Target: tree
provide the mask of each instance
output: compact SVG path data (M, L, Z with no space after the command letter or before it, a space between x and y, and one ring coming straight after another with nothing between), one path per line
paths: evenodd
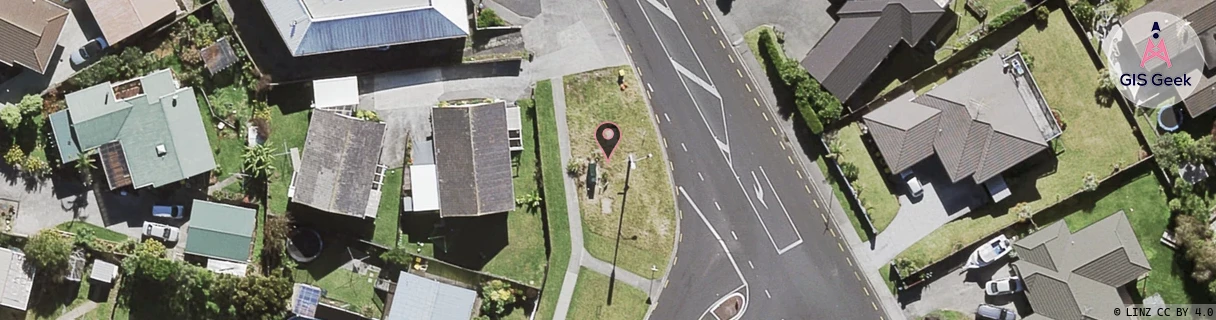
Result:
M481 295L483 300L482 309L483 314L489 314L492 318L496 318L504 313L507 306L515 303L517 298L517 290L513 289L510 284L499 280L491 280L482 285Z
M272 162L275 156L275 148L265 145L250 146L246 148L245 152L242 156L244 173L251 175L255 179L261 181L265 181L275 172L276 168Z
M1113 5L1116 11L1116 16L1123 16L1131 12L1132 8L1132 4L1130 0L1113 0L1110 5Z
M1182 165L1193 163L1205 162L1216 156L1216 142L1211 139L1202 139L1196 140L1189 133L1183 132L1163 134L1153 146L1154 153L1157 158L1160 165L1167 169L1167 172L1177 172Z
M1034 211L1028 203L1023 202L1016 205L1013 210L1017 215L1020 220L1026 222L1030 222L1035 229L1038 229L1037 223L1033 219Z
M34 265L38 269L40 274L52 275L56 277L67 270L73 246L72 241L62 235L55 229L44 229L30 238L24 248L25 255Z
M1084 29L1088 30L1092 29L1096 16L1094 8L1088 1L1076 1L1071 7L1074 14Z
M20 125L22 118L23 118L19 107L11 105L0 108L0 119L4 124L5 127L11 130L15 130Z
M167 251L167 249L162 242L149 238L140 243L136 246L135 255L139 256L157 258L164 258Z
M91 149L80 155L80 156L76 161L75 167L80 173L85 184L88 185L92 183L92 176L91 174L92 170L96 169L95 161L93 157L96 155L96 149Z
M1083 183L1082 190L1091 192L1097 190L1098 182L1095 176L1092 172L1087 172L1083 178Z
M369 110L356 110L355 117L363 120L375 122L379 122L382 120L375 111Z
M1040 5L1035 11L1035 17L1037 21L1042 22L1047 22L1049 18L1050 14L1049 10L1046 6Z
M26 117L31 118L35 115L41 111L43 105L43 101L40 95L29 94L24 96L16 106L17 106L21 114Z
M1098 70L1096 75L1098 80L1098 86L1095 92L1095 98L1098 103L1105 106L1111 105L1114 101L1115 95L1119 94L1117 88L1114 83L1108 70L1104 68Z

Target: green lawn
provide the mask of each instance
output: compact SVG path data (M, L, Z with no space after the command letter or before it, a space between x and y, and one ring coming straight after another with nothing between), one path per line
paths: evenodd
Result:
M896 257L910 260L919 265L941 260L955 250L989 235L1015 222L1018 216L1007 211L1017 202L1026 202L1035 210L1040 210L1080 190L1085 173L1092 172L1100 178L1110 175L1114 163L1128 165L1137 161L1140 148L1119 108L1100 107L1094 102L1093 93L1097 86L1096 71L1079 39L1066 22L1062 11L1056 10L1052 14L1049 25L1045 29L1028 28L1021 35L1022 48L1037 58L1033 74L1050 107L1061 113L1068 126L1060 138L1068 150L1058 155L1055 162L1034 163L1015 175L1004 175L1014 195L1000 204L983 206L967 216L944 225L916 243Z
M640 162L632 174L623 225L621 229L618 265L641 276L650 277L652 265L659 268L655 275L663 275L672 251L675 227L674 194L662 156L663 151L640 86L636 85L622 91L617 84L618 70L624 70L627 83L638 84L637 78L629 66L618 66L567 76L564 80L568 111L567 121L572 139L570 148L573 159L592 159L601 152L595 144L594 131L601 122L612 121L620 127L623 143L618 146L611 163L600 161L597 174L601 181L597 188L608 187L593 200L586 199L585 192L579 192L586 250L595 257L605 261L613 261L622 197L618 194L623 189L629 153L644 158L649 154L655 157ZM606 198L612 201L608 214L602 213L602 203Z
M900 207L898 199L887 186L886 178L890 173L880 170L871 155L877 154L877 150L869 151L863 143L859 127L854 123L839 130L837 136L841 144L841 154L838 161L851 163L858 167L859 171L857 180L852 183L861 201L874 224L875 233L880 233L892 222Z
M381 190L382 194L375 222L375 228L372 242L391 248L396 247L398 237L401 232L398 223L399 223L401 199L400 195L403 182L403 173L402 168L394 168L386 171Z
M375 277L364 276L339 266L350 259L346 250L346 244L341 241L332 241L327 239L321 254L316 261L306 264L298 265L293 271L292 277L294 282L310 284L326 290L325 298L340 301L337 305L350 304L346 309L358 312L366 316L377 318L381 316L384 301L376 295L374 287Z
M544 276L544 270L546 263L542 214L539 208L531 210L518 206L507 214L508 236L507 246L485 265L482 270L486 272L516 280L532 286L541 286ZM513 181L515 197L520 197L530 194L538 195L537 164L534 120L535 108L531 102L518 103L521 113L523 141L525 150L514 154L513 159L516 164Z
M940 310L936 310L922 317L919 317L916 319L923 320L933 319L938 320L969 320L975 318L965 313L957 311L951 310L947 310L944 309Z
M291 148L299 148L302 154L309 123L310 109L296 110L283 110L283 108L271 106L271 125L273 129L267 143L280 153L286 152ZM281 213L286 212L288 200L287 191L290 184L292 170L291 161L289 155L285 154L276 159L275 165L278 172L270 179L269 196L269 208L272 213Z
M607 305L609 280L607 276L598 273L585 268L581 268L570 306L568 319L627 320L635 320L642 319L645 315L649 306L646 303L647 293L632 287L623 282L617 281L613 289L612 306Z
M870 240L869 236L863 227L862 223L855 212L852 205L846 197L842 188L837 179L829 178L828 181L832 188L833 193L842 207L848 217L851 224L855 232L863 242ZM825 175L830 173L824 158L821 155L816 161L816 163Z
M1199 299L1206 297L1206 293L1202 291L1194 294L1188 293L1184 285L1191 280L1187 274L1179 269L1178 263L1189 263L1182 259L1177 259L1174 251L1160 243L1160 239L1170 222L1170 215L1165 194L1154 176L1147 174L1095 201L1070 201L1037 216L1038 225L1045 226L1053 219L1063 215L1071 231L1075 232L1115 213L1122 210L1126 213L1142 248L1150 263L1152 269L1146 279L1147 285L1145 297L1160 293L1166 302L1172 304L1210 303Z
M98 226L84 222L73 221L69 221L56 226L57 229L73 233L79 233L85 231L91 232L94 237L105 240L116 242L120 242L125 241L128 237L124 234Z
M552 97L552 83L548 80L537 82L534 95L539 131L539 149L543 183L543 194L549 225L551 249L549 260L549 271L544 283L540 305L540 319L552 319L571 254L571 249L568 213L564 189L564 166L561 162L560 155L561 146L557 136L557 122Z
M237 132L231 128L227 128L221 131L216 127L220 122L211 116L207 101L211 101L212 105L219 105L223 103L234 103L230 100L237 99L236 95L244 96L245 91L227 88L221 90L215 94L208 94L206 100L200 93L197 97L200 113L203 118L209 141L217 166L216 175L221 180L233 174L241 171L242 161L241 156L244 150L246 142L242 133ZM226 93L221 95L218 93Z

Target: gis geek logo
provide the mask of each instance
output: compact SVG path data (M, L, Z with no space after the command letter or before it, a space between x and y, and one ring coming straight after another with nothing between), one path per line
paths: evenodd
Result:
M1114 26L1103 40L1102 49L1111 65L1110 74L1124 98L1141 107L1158 108L1172 105L1182 101L1194 91L1194 79L1201 75L1203 60L1198 38L1188 21L1167 13L1157 12L1149 12L1140 14Z

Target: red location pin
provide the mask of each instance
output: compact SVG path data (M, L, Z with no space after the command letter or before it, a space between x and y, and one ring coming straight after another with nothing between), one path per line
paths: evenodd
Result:
M598 144L605 156L605 161L606 163L610 161L611 157L621 138L621 133L619 128L615 123L609 122L604 122L599 125L595 131L595 137Z

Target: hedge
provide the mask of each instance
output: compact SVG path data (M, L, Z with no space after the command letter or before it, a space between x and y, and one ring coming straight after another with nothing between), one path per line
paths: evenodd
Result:
M797 110L802 116L808 127L813 133L818 134L823 131L823 123L838 120L841 114L842 103L828 92L794 59L786 58L771 31L763 29L758 40L765 60L772 62L783 83L794 92L795 104Z

